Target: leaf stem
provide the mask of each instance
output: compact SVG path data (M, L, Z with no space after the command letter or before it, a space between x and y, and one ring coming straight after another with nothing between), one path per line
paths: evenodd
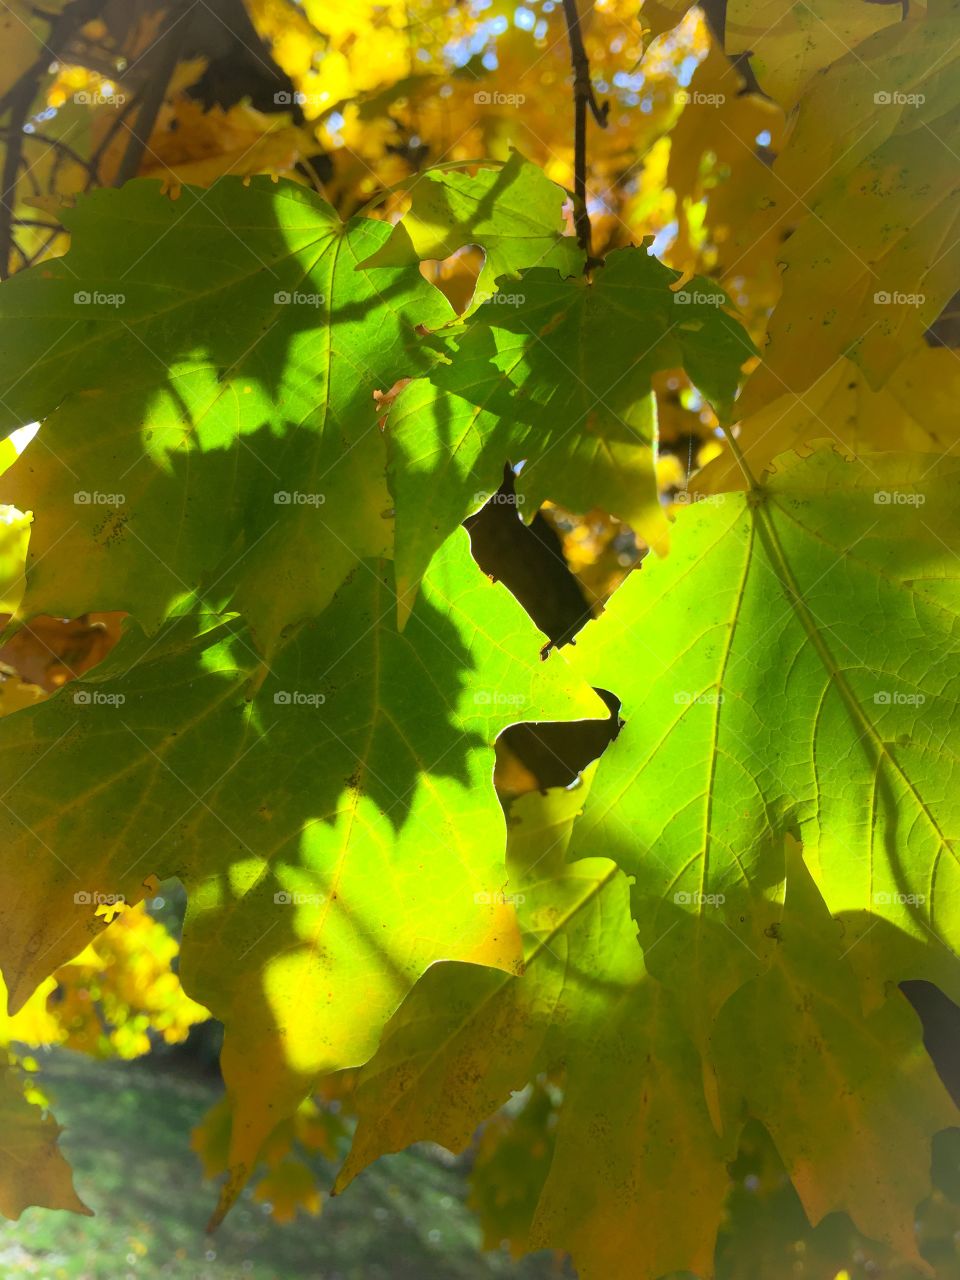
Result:
M725 439L747 483L748 489L752 492L759 492L761 487L758 480L754 475L736 438L733 433L732 429L724 424L721 424Z

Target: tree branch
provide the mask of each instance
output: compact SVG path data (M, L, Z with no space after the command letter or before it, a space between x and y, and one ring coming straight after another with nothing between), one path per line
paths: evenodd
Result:
M151 135L190 24L189 10L185 13L179 5L171 13L171 21L156 43L152 74L142 94L133 127L121 121L130 135L114 184L117 188L136 176Z
M577 0L563 0L574 78L575 138L574 181L575 210L574 215L578 242L589 258L591 249L591 228L586 199L586 176L587 170L586 143L587 107L600 127L606 127L609 103L599 104L594 93L590 77L589 62L583 42Z
M28 86L48 72L49 63L59 57L77 29L96 17L104 6L106 0L74 0L58 14L37 13L37 17L51 23L47 41L42 41L43 49L33 64L24 71L0 99L0 115L4 114L20 97Z
M16 191L22 159L22 150L24 138L23 128L36 95L40 73L38 69L35 78L21 79L16 93L10 102L10 123L0 179L0 280L6 280L10 273L10 260L14 242L13 231Z
M43 15L51 24L47 41L43 42L42 52L32 65L26 69L0 99L0 117L9 111L7 130L8 136L0 178L0 280L6 279L10 273L10 255L15 245L13 233L16 188L19 177L24 139L23 126L27 121L42 78L47 75L51 60L60 56L77 30L98 15L106 0L75 0L56 15Z

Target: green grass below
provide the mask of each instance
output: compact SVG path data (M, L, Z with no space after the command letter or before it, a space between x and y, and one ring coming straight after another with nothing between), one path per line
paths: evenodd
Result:
M28 1209L17 1223L0 1223L0 1277L32 1276L42 1280L294 1280L486 1280L554 1280L565 1272L551 1255L541 1254L514 1263L506 1253L482 1253L479 1226L465 1204L466 1188L463 1165L426 1146L386 1158L365 1173L340 1197L325 1200L320 1217L301 1215L294 1223L278 1225L247 1191L214 1237L205 1236L205 1225L216 1199L216 1187L203 1179L199 1162L189 1147L190 1131L220 1094L216 1083L164 1073L143 1063L100 1062L58 1049L42 1058L42 1083L52 1097L55 1116L64 1129L60 1145L72 1166L79 1196L96 1214L92 1218L36 1208ZM332 1181L333 1166L316 1161L326 1186Z

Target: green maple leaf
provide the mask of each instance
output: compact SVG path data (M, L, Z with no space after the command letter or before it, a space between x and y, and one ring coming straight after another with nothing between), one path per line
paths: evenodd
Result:
M540 1071L564 1069L564 1096L554 1149L523 1246L569 1249L583 1280L648 1280L679 1269L708 1274L728 1179L725 1163L734 1150L714 1134L703 1093L698 1056L682 1025L672 993L647 975L630 912L627 879L608 858L594 857L564 865L564 849L583 793L558 791L525 797L515 807L508 863L526 950L522 978L470 965L440 964L428 971L388 1025L377 1054L361 1072L356 1097L359 1123L351 1152L336 1186L341 1189L374 1158L426 1137L458 1152L467 1145L477 1125Z
M848 953L843 923L832 920L804 865L799 846L788 840L785 901L771 968L735 993L721 1011L712 1046L726 1113L736 1117L742 1105L769 1130L813 1225L835 1210L846 1211L865 1235L890 1243L900 1256L924 1268L915 1240L916 1205L930 1192L930 1141L934 1133L956 1124L957 1112L924 1047L917 1017L898 989L868 1014Z
M15 1007L106 924L95 911L98 897L141 899L152 876L178 875L189 893L180 968L185 989L225 1023L223 1071L235 1110L226 1208L243 1183L268 1132L297 1107L319 1073L363 1062L374 1051L381 1028L416 978L435 960L458 957L510 969L521 957L511 904L503 899L503 817L492 786L495 736L516 719L604 716L606 708L558 656L539 662L540 635L504 588L488 583L470 558L466 533L460 531L437 557L403 635L398 633L390 567L364 561L321 617L283 638L268 667L255 652L244 624L186 615L150 638L132 630L90 680L0 724L0 752L10 784L2 810L0 964Z
M429 359L414 327L440 324L452 315L446 300L411 267L368 272L357 266L391 234L385 223L357 218L344 226L330 206L302 187L261 178L248 185L226 178L207 191L186 187L174 203L150 180L92 194L63 215L73 238L68 255L19 274L0 289L0 336L11 381L2 393L2 426L45 418L40 438L5 476L5 496L23 510L36 511L22 612L76 616L90 609L123 609L155 628L175 602L199 593L212 604L232 603L245 612L265 650L288 624L319 612L358 559L392 551L392 523L374 391L387 392L396 378L425 370Z
M626 520L653 546L665 549L667 524L658 496L655 472L656 415L650 380L657 370L682 367L723 417L730 414L742 363L755 351L741 325L724 311L727 296L716 286L696 277L678 292L671 289L682 277L639 247L612 252L593 282L564 280L543 268L525 271L501 298L488 301L454 334L455 347L449 363L436 365L428 381L416 380L401 391L389 416L390 481L397 510L396 555L401 594L413 587L435 549L457 524L500 486L504 459L525 463L516 487L531 516L546 497L578 511L598 506Z
M501 1109L486 1121L477 1135L469 1175L469 1206L476 1214L483 1232L484 1249L502 1249L508 1243L512 1258L529 1248L529 1233L543 1184L554 1154L557 1089L539 1076L531 1085L521 1104Z
M955 462L924 455L874 454L852 463L823 450L803 460L785 454L774 475L748 494L718 495L683 512L668 560L650 560L613 596L603 616L580 633L574 659L584 673L621 697L626 727L606 753L573 842L579 852L602 850L633 876L634 913L652 972L686 996L685 1008L697 1044L704 1046L716 1011L738 986L767 967L776 951L785 835L796 832L831 913L844 915L850 962L878 999L885 982L923 976L957 992L954 954L960 942L958 913L960 802L955 784L960 666Z
M647 973L630 916L629 888L622 872L606 857L565 861L583 791L524 797L514 808L507 860L525 942L525 968L520 977L462 964L437 965L425 974L389 1023L376 1056L360 1072L356 1099L359 1123L338 1189L379 1156L425 1139L462 1151L481 1122L539 1071L563 1072L563 1096L555 1135L523 1203L534 1200L514 1241L520 1248L557 1247L570 1250L582 1280L651 1280L679 1269L709 1276L729 1182L727 1167L748 1117L767 1125L813 1224L834 1211L847 1211L860 1229L920 1264L913 1229L916 1204L928 1193L931 1136L956 1121L956 1110L924 1049L919 1022L898 990L867 1015L841 925L831 919L794 843L786 842L786 898L776 924L777 948L769 969L739 989L722 1008L710 1042L711 1063L702 1063L683 1028L682 1001Z
M516 150L500 169L480 169L474 176L462 172L433 170L417 178L411 188L411 208L392 231L390 239L362 265L369 267L410 265L426 259L444 259L466 245L481 246L486 258L477 281L475 299L478 303L496 292L498 277L516 275L521 269L539 266L553 268L568 277L582 272L585 256L573 236L565 236L562 209L567 194Z

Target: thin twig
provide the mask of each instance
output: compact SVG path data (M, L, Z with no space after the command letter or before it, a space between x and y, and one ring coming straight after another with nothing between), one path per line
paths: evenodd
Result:
M52 234L48 236L38 248L29 256L23 251L18 243L15 246L23 257L25 266L29 267L35 265L39 262L46 256L47 252L64 232L62 226L52 230Z
M38 131L23 131L20 139L21 143L32 142L37 142L57 152L71 161L87 173L91 172L91 162L84 160L75 149L62 140ZM12 132L6 129L0 129L0 137L13 137Z
M316 169L307 157L301 157L297 163L303 170L310 180L312 185L315 190L322 198L326 198L325 186Z
M58 232L63 229L59 223L53 223L37 219L25 218L17 218L17 226L44 229Z
M9 113L7 120L8 137L0 179L0 281L10 275L10 255L16 246L13 233L16 192L22 160L22 148L27 136L23 131L43 77L47 75L51 61L58 58L80 28L99 14L107 0L75 0L56 15L48 15L51 24L48 37L39 56L18 78L0 99L0 117Z
M583 42L577 0L563 0L574 78L575 133L574 188L575 205L574 218L578 242L589 260L591 249L591 227L586 198L586 183L587 165L586 142L587 112L588 106L596 122L606 128L609 103L599 104L594 93L590 76L589 62Z

